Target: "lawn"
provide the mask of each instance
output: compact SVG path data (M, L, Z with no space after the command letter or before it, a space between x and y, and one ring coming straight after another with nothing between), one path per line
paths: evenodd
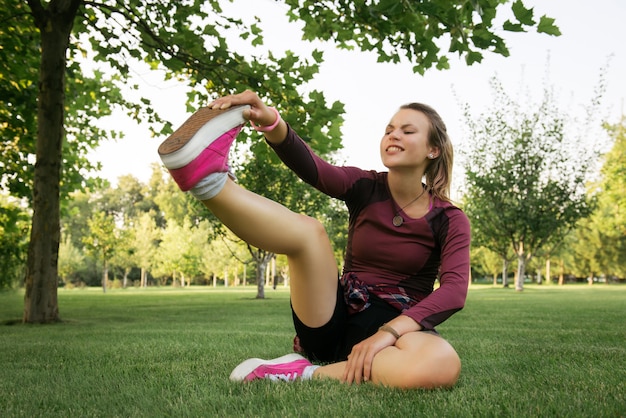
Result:
M228 381L229 372L241 360L251 356L274 357L290 352L293 335L287 290L266 290L267 300L254 300L255 289L133 289L109 291L105 296L100 289L58 290L62 324L29 326L18 324L23 307L23 292L0 294L0 417L225 417L318 417L534 417L625 417L626 409L626 286L528 286L524 292L476 285L471 288L466 308L441 325L438 330L456 347L463 361L463 373L456 387L450 390L406 391L364 385L349 386L329 381L300 382L293 384L269 382L235 383Z

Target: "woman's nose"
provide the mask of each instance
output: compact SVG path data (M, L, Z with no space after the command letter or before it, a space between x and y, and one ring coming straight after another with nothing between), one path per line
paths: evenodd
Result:
M395 139L395 140L399 139L399 131L398 129L394 129L390 132L389 133L389 138L391 139Z

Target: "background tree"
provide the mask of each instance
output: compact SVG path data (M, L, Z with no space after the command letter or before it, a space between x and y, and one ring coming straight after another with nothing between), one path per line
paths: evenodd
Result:
M492 255L496 255L499 259L500 269L502 276L502 284L505 288L509 286L508 281L508 272L510 263L515 259L515 255L512 250L511 243L509 237L501 233L499 218L500 202L485 198L485 194L490 193L478 188L469 187L463 197L464 207L466 212L472 221L472 248L477 250L483 247L489 251L486 254L482 252L478 252L478 260L482 260L486 263L485 270L491 272L493 267ZM479 207L473 203L476 201L480 201L484 203L484 207ZM498 187L493 184L487 183L486 187ZM494 275L494 286L497 282L497 279Z
M28 225L29 215L27 211L17 200L4 195L0 193L0 290L12 288L16 286L23 277L23 268L26 257Z
M494 252L485 246L479 246L471 248L472 272L472 277L476 274L485 275L491 275L493 286L496 286L498 282L498 276L503 274L503 284L506 286L508 271L508 262L503 267L503 260L501 255ZM473 279L477 279L474 276Z
M32 22L22 22L23 17L17 18L16 15L24 15L28 13L27 5L20 1L11 1L0 7L0 75L0 139L0 184L15 197L29 197L32 183L32 170L23 170L22 165L26 162L29 155L34 155L34 139L37 129L36 112L32 111L38 95L37 87L39 55L40 55L37 29Z
M34 8L19 0L9 0L0 5L0 43L2 47L0 87L3 99L0 103L0 134L3 143L0 147L2 174L1 184L15 196L29 200L33 211L30 243L27 257L25 307L25 318L32 318L34 322L52 322L58 319L58 309L56 296L59 235L59 196L81 186L77 179L83 177L80 171L94 168L81 153L98 141L94 138L106 137L102 131L87 121L110 112L109 103L124 102L118 90L110 85L106 77L85 77L74 63L66 65L65 58L73 19L67 19L66 9L71 11L77 2L62 1L49 6L49 15L37 1ZM66 104L62 97L65 87L71 92L73 100ZM67 116L66 142L62 144L64 112ZM62 161L65 181L62 188L60 181ZM93 91L98 91L100 103L93 100ZM40 187L32 188L36 182ZM45 280L34 280L43 276Z
M467 106L466 119L470 132L471 144L465 171L467 186L465 209L473 224L475 234L488 234L494 238L481 238L482 242L508 240L517 257L516 290L523 290L526 265L537 251L552 243L559 242L576 223L590 212L590 205L586 195L585 185L594 167L594 152L592 147L585 153L582 138L566 135L567 119L560 110L550 91L546 89L540 103L524 106L519 104L527 101L510 98L495 77L492 84L494 98L493 105L478 118L474 118Z
M195 277L199 276L202 272L203 259L209 251L209 239L212 234L210 225L207 221L203 221L194 226L187 219L184 224L180 225L175 222L168 222L167 226L161 236L161 241L157 251L157 260L154 271L156 275L161 277L161 283L165 284L168 278L182 287L189 285Z
M607 284L612 276L622 277L626 276L626 118L622 117L621 122L605 126L613 141L612 149L604 156L600 181L592 184L591 193L597 194L597 206L591 215L581 223L575 232L577 239L573 246L579 271L584 271L584 277L589 277L592 281L595 276L605 276Z
M61 223L61 240L59 254L59 269L61 264L70 261L66 258L73 252L72 248L83 255L83 263L71 263L76 269L70 276L70 285L84 286L101 285L100 259L95 259L93 254L88 251L84 239L90 235L89 222L94 212L102 211L103 207L98 203L97 198L101 192L98 185L94 185L94 190L88 188L70 193L67 199L63 200ZM61 249L70 253L61 254ZM63 268L69 267L66 264ZM59 275L62 279L64 276Z
M60 244L59 253L59 261L58 270L60 279L62 280L66 288L72 288L76 284L80 284L80 280L76 278L78 274L84 267L85 263L85 257L81 250L74 245L71 238L71 235L65 234Z
M111 265L122 271L122 275L121 288L127 288L129 275L134 267L138 266L136 257L137 249L135 245L137 241L134 235L136 230L126 227L123 229L118 229L117 241L110 261Z
M566 284L566 278L571 276L582 277L578 274L574 274L577 272L576 266L580 260L578 253L575 251L576 245L579 240L576 235L581 226L585 221L587 219L582 219L575 229L571 231L565 236L561 245L557 246L555 250L551 255L558 279L557 282L560 286ZM583 272L586 273L588 269Z
M2 29L2 46L11 54L3 71L14 72L25 79L18 82L14 90L37 89L37 118L26 114L25 119L37 122L28 126L35 157L32 185L33 216L27 266L24 322L53 322L59 319L56 286L60 230L59 226L62 162L66 162L65 173L77 162L80 152L105 136L77 130L72 134L85 133L69 146L72 127L90 128L96 124L82 123L107 113L112 102L128 108L131 115L148 123L160 121L148 101L126 102L116 86L128 84L130 60L139 60L166 71L167 77L182 77L192 88L189 95L190 110L212 95L263 87L267 97L289 98L292 114L286 113L286 120L308 119L300 125L304 132L330 124L329 137L338 132L338 114L322 119L320 114L329 113L315 107L315 92L309 97L297 95L298 87L309 80L322 58L318 52L313 54L314 63L303 62L291 53L279 58L270 53L266 57L256 56L250 61L230 49L222 33L237 33L252 46L262 45L262 33L257 22L247 26L241 20L223 15L219 1L168 2L164 1L140 2L125 0L103 3L80 0L27 1L7 0L0 7L0 20L4 28L19 27L18 33ZM377 51L381 61L397 61L403 53L415 66L415 71L422 71L436 63L438 68L446 68L446 53L460 53L470 63L479 61L482 50L508 55L504 41L491 30L500 2L469 2L458 0L448 3L430 1L423 4L385 1L373 3L362 0L347 7L341 2L285 1L291 8L290 17L305 21L304 38L331 40L341 47L351 47L351 38L360 49ZM74 120L65 99L73 75L78 80L86 79L76 64L76 55L87 56L107 67L113 75L111 79L93 77L94 85L108 87L93 95L85 89L78 89L87 100L75 100L79 104L88 106ZM518 31L536 27L539 32L559 34L551 19L543 17L536 23L532 12L519 0L511 6L516 20L504 22L503 30ZM446 36L451 41L447 51L442 52L432 40ZM35 35L35 47L24 41L20 34ZM29 94L30 102L19 110L34 108L35 94ZM40 69L37 75L23 70L23 66ZM5 107L11 116L18 114L10 103ZM82 174L77 170L69 178L77 180ZM76 182L65 182L69 190L77 186ZM90 42L91 54L83 42ZM14 102L19 102L19 95L13 94Z
M148 283L148 277L149 273L156 264L156 254L161 237L162 230L157 227L156 217L153 211L142 213L133 225L132 230L133 243L132 245L135 249L134 258L137 266L140 270L140 287L146 287Z
M611 125L605 125L613 140L613 147L605 157L601 172L602 178L601 188L602 192L598 194L598 212L606 213L604 221L598 227L603 233L606 238L601 249L607 251L605 259L607 268L605 272L607 276L614 275L621 277L626 277L626 117L622 116L621 122Z
M212 279L212 285L216 286L218 277L222 278L225 286L235 284L233 279L237 278L241 271L241 283L245 284L246 281L247 265L251 264L249 248L244 242L229 232L224 235L217 236L209 242L209 248L203 253L201 268L205 277Z
M117 183L116 187L103 187L101 193L99 200L101 205L106 208L107 212L113 214L117 222L124 225L131 226L134 219L138 217L139 213L149 210L153 205L146 196L145 187L137 178L131 175L123 175L117 179Z
M114 216L102 211L94 212L88 223L90 234L82 238L88 251L95 256L95 258L101 262L102 270L102 290L106 293L109 274L109 262L115 253L116 245L119 240L119 233L116 227Z

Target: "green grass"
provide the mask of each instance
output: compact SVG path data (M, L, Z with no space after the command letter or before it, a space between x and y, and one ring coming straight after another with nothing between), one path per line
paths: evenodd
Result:
M406 391L364 385L350 386L330 381L300 382L293 384L266 382L239 384L228 381L228 374L237 363L250 356L275 357L290 351L293 334L287 291L266 289L267 300L254 300L255 289L163 289L111 291L105 295L98 289L58 291L62 324L44 326L15 324L22 312L23 293L0 293L0 322L13 325L0 325L0 417L194 417L198 416L349 417L525 417L529 416L588 417L626 417L626 286L529 286L523 293L485 286L473 286L465 309L440 326L439 331L455 346L463 361L463 373L456 387L450 390Z

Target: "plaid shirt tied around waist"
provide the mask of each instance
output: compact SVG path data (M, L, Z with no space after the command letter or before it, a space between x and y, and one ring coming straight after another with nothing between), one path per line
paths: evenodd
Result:
M352 272L348 272L341 277L340 282L343 289L344 300L347 305L349 314L353 314L367 309L370 305L370 293L385 301L397 309L402 312L418 303L408 295L404 288L398 286L382 284L372 285L367 285L358 278L356 274Z

